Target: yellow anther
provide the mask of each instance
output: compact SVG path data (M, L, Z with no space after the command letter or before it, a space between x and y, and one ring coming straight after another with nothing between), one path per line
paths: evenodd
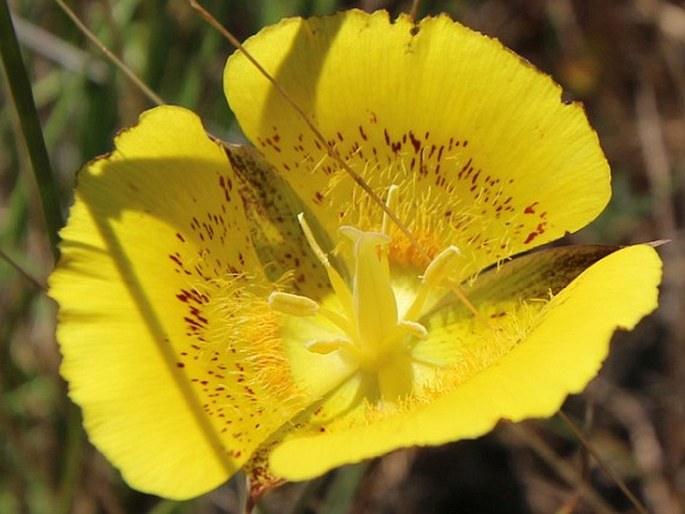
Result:
M307 297L290 293L278 292L272 292L268 299L268 305L278 312L289 315L301 317L313 316L319 313L319 304Z
M399 324L406 332L420 339L423 339L427 337L428 333L427 329L420 323L408 320L402 320Z
M454 271L461 253L456 246L451 245L438 254L428 265L422 277L422 280L412 304L405 314L405 318L410 320L418 318L430 292L440 285L451 286L446 282Z
M438 254L428 265L422 277L422 283L429 287L434 287L440 285L454 270L461 254L460 250L455 246L451 245Z
M315 341L305 344L306 349L314 353L325 355L333 352L338 350L342 347L350 347L349 341L342 339L335 339L337 340L323 341Z

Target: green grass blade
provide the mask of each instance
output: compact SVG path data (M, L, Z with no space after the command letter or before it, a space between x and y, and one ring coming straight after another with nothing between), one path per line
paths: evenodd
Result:
M59 257L58 243L59 239L58 232L63 224L63 219L59 204L56 184L52 172L31 88L19 47L6 0L1 0L0 5L0 53L12 98L17 111L31 161L38 190L48 235L55 260Z

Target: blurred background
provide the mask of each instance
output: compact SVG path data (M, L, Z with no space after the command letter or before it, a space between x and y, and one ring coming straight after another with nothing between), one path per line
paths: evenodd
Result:
M670 514L685 511L685 296L685 4L660 0L489 0L423 1L419 15L445 12L472 28L495 37L562 83L566 98L582 101L612 166L614 197L598 221L566 241L620 244L665 239L672 241L659 249L665 264L660 309L632 332L617 334L605 368L582 396L569 399L563 410L583 427L594 450L625 481L649 512ZM54 307L42 290L53 264L51 250L18 117L3 74L0 87L0 249L38 283L21 274L3 258L0 262L0 513L206 513L239 512L240 479L196 500L177 503L135 492L89 443L58 371L60 356L54 337ZM257 512L328 513L467 513L640 512L589 456L567 425L557 417L514 426L503 424L489 436L435 448L400 451L368 463L343 468L310 483L285 485L259 504ZM115 131L134 123L151 102L95 47L53 1L47 0L9 0L65 214L70 203L75 172L84 162L111 149ZM69 4L99 40L125 61L163 100L197 110L211 132L231 142L241 138L222 93L222 67L232 48L182 0L80 0ZM408 1L264 0L205 1L204 5L241 40L284 16L332 13L341 8L389 9L394 15L411 7Z

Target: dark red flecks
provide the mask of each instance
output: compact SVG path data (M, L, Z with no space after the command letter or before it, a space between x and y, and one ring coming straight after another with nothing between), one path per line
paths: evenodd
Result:
M183 265L179 254L177 253L175 254L173 254L169 255L169 258L175 263L179 266L182 267Z
M190 325L192 329L198 330L197 329L202 329L202 324L196 320L187 316L183 318L186 323Z
M534 214L535 212L535 207L540 203L536 201L526 207L525 206L524 213L527 214Z
M414 134L410 130L409 135L410 141L414 149L415 153L418 153L421 148L421 142L416 138Z
M191 306L189 310L192 316L199 322L205 325L208 325L208 321L205 317L201 315L199 310L195 307Z
M524 244L528 244L530 243L539 235L538 232L531 232L527 237L524 242Z

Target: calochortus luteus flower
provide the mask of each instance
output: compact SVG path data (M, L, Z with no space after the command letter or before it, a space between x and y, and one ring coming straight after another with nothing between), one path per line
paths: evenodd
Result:
M239 51L227 61L224 91L253 148L224 145L207 136L196 114L168 105L143 113L138 124L118 135L114 152L88 163L79 174L75 201L63 237L61 262L51 278L51 295L60 304L58 337L64 357L62 369L92 442L120 469L131 486L166 497L187 498L210 490L244 468L256 492L281 480L306 480L337 466L413 445L434 445L483 434L502 421L553 415L568 394L581 391L598 371L615 329L629 329L656 307L661 262L650 245L616 248L586 246L550 249L509 258L581 228L597 216L610 198L609 167L580 105L562 102L560 86L497 42L441 16L414 23L405 15L391 22L386 12L349 11L328 17L285 20L248 40L245 46L323 134L326 146L290 105ZM376 195L366 193L331 154L336 152Z

